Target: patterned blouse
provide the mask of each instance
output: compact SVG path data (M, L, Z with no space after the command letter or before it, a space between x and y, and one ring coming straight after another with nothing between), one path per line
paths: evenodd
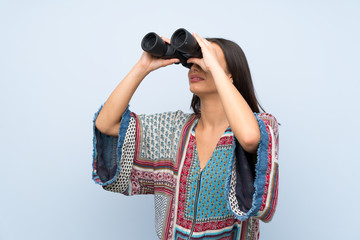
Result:
M259 239L259 220L266 222L270 221L274 214L277 202L278 190L278 125L276 119L268 113L254 113L259 125L261 136L257 154L251 154L243 150L233 134L230 127L222 134L213 153L204 168L200 168L197 152L195 130L198 120L194 114L187 114L180 111L149 115L138 115L132 112L128 108L122 116L118 137L108 136L98 131L94 125L93 179L106 190L121 193L125 195L146 194L155 194L155 230L159 239L198 239L255 240ZM94 115L94 123L100 110Z

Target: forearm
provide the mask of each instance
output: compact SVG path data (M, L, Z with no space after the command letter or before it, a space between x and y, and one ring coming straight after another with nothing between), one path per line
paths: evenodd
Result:
M118 85L111 94L103 106L95 122L95 126L102 132L106 134L113 135L112 131L120 124L121 118L127 107L131 99L137 88L148 73L147 71L143 70L143 68L138 62Z
M220 67L211 71L226 115L232 130L235 136L241 145L246 151L251 153L255 153L259 143L260 139L260 132L258 124L255 116L251 109L245 100L240 93L232 83L230 79Z

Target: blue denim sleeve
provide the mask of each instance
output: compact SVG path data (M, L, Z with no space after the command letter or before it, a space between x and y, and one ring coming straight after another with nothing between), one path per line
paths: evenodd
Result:
M121 166L118 161L121 159L122 151L122 147L127 129L129 124L130 118L130 111L128 106L126 110L123 114L120 125L119 132L117 137L107 135L102 133L97 129L95 125L95 121L97 117L103 106L101 106L99 110L95 113L93 121L93 159L92 168L93 166L92 176L93 180L98 184L105 186L113 183L116 179L120 172L120 168Z
M258 218L265 222L270 221L275 211L277 201L278 185L278 158L277 154L278 148L278 136L276 119L272 115L265 113L260 114L254 113L258 122L261 136L258 148L256 154L251 154L243 150L240 144L234 139L234 156L228 168L228 177L226 185L228 200L228 207L238 219L242 221L252 217Z

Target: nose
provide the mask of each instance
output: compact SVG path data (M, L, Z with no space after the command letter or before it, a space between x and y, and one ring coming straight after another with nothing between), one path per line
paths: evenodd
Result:
M195 64L192 64L191 69L190 67L190 71L199 71L201 69L199 65Z

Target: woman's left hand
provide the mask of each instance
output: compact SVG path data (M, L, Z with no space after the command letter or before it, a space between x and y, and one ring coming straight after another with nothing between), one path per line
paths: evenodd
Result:
M202 52L203 58L189 58L187 62L199 65L205 72L210 72L217 67L221 67L216 49L216 47L210 42L204 38L203 38L199 36L195 33L193 33L193 35L197 41L200 47Z

